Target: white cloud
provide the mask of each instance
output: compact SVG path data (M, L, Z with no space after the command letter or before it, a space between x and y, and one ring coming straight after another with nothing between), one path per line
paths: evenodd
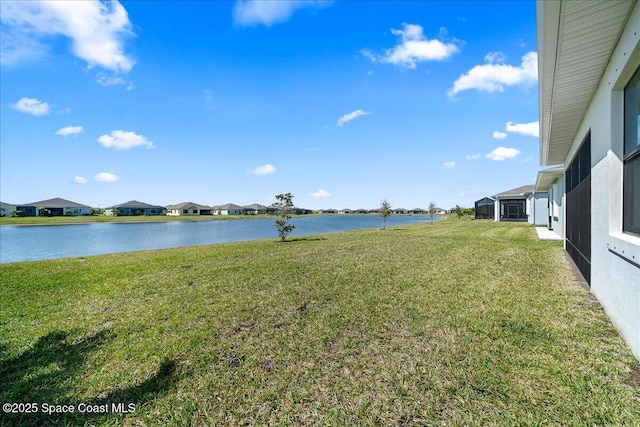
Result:
M113 148L121 150L127 150L139 146L144 146L148 148L154 148L153 143L143 136L132 132L120 130L115 130L109 135L102 135L97 140L100 144L107 148Z
M253 170L250 170L247 172L253 174L258 175L264 175L271 174L276 172L276 168L271 164L267 164L260 166Z
M99 84L106 87L113 86L126 86L126 90L129 91L134 89L134 86L132 82L126 80L121 77L117 76L110 76L103 74L105 73L100 73L96 81Z
M507 138L507 133L504 132L494 131L492 136L493 136L494 139L503 139Z
M39 116L48 114L50 111L50 107L48 103L39 100L35 98L29 98L23 97L16 103L11 105L11 108L24 113Z
M339 118L337 122L337 126L342 126L352 120L358 117L368 115L371 113L366 111L359 109L347 114L346 114Z
M87 62L90 68L97 66L117 72L128 72L133 66L134 60L123 52L123 37L131 35L131 26L126 9L116 0L107 2L101 1L17 1L13 2L5 1L0 2L0 15L2 23L2 59L14 63L35 59L47 53L48 48L41 40L47 37L61 35L70 39L73 54Z
M445 168L449 168L450 169L455 167L456 166L456 162L454 161L449 161L451 162L446 162L443 164Z
M537 82L537 52L529 52L523 56L520 66L513 66L501 62L497 63L493 61L504 60L504 57L497 53L488 54L485 58L487 64L475 66L465 74L461 75L454 83L452 88L449 91L449 95L452 96L466 90L474 89L491 93L496 92L503 92L506 87L520 85L531 85Z
M521 124L515 124L511 122L506 122L506 130L509 132L536 137L539 137L539 121L529 123Z
M364 48L361 52L364 56L374 62L378 61L412 69L416 68L417 63L428 61L442 61L447 59L459 51L459 47L453 42L447 42L437 39L429 39L424 36L422 26L413 24L402 23L402 29L392 29L391 32L395 35L400 37L400 42L392 48L385 51L383 55L377 55ZM441 36L446 35L446 30L441 29Z
M514 148L509 148L500 146L495 149L491 152L485 155L486 157L492 160L501 161L514 158L520 154L520 151Z
M490 63L488 64L503 63L506 61L506 55L505 55L501 52L491 52L486 55L485 56L485 62Z
M274 24L286 22L297 10L305 8L321 8L331 4L333 2L323 1L301 0L280 0L276 1L254 0L237 0L233 9L233 14L234 22L239 25L246 26L263 25L269 27Z
M323 189L319 189L319 190L311 194L312 197L317 199L321 198L325 198L330 196L330 193Z
M480 158L481 156L481 154L477 153L479 154L467 155L466 154L465 159L470 160L475 160Z
M81 126L68 126L60 129L55 133L56 135L65 136L72 135L76 135L83 132L83 127Z
M112 183L120 179L118 176L111 173L106 172L102 172L94 176L94 180L100 182Z
M73 178L73 182L77 184L85 184L89 181L84 177L80 176L76 176Z
M12 31L8 26L4 25L4 17L3 9L8 6L8 2L4 1L0 3L0 16L2 24L0 31L0 62L4 65L14 65L34 61L47 56L49 50L48 47L33 39L30 35L17 31Z

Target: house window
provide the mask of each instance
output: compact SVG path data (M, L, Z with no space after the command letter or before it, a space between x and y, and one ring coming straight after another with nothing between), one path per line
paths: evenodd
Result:
M188 209L183 209L183 214L188 214Z
M625 89L624 94L624 161L623 184L623 231L629 233L640 235L640 119L640 69L638 69Z

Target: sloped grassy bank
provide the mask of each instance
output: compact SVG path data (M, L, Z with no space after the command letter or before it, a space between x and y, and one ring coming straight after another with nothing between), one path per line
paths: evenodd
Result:
M525 225L451 219L437 223L305 237L283 244L270 240L61 260L0 265L0 402L37 403L37 414L0 415L1 424L142 425L442 425L636 425L640 415L639 366L598 305L575 283L559 242L538 242L533 229ZM42 413L63 404L75 413Z

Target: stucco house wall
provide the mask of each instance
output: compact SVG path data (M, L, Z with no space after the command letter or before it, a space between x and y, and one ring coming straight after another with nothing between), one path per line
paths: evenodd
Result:
M230 203L225 205L213 206L212 209L212 215L238 215L244 212L244 207Z
M629 17L584 115L581 120L563 164L566 171L585 139L590 134L591 150L591 232L590 289L627 342L636 356L640 358L640 236L622 232L623 163L624 99L623 90L636 70L640 67L640 6L635 2ZM565 227L571 219L566 217L564 174L551 187L553 208L559 219L552 224L562 230L559 234L566 235ZM546 30L544 19L550 17L554 20L557 16L541 13L547 5L538 0L538 33ZM551 49L556 47L541 45L539 37L539 58L544 53L544 49ZM544 92L541 88L541 99L546 99ZM545 70L542 63L539 71ZM557 141L550 140L549 145Z
M550 228L556 232L559 236L563 237L565 236L564 231L564 179L559 179L553 184L549 190L549 213L551 220L551 224Z
M526 211L529 223L533 225L548 225L549 219L548 194L547 192L533 192L528 194L526 207Z
M211 207L191 202L184 202L179 204L174 205L170 205L166 207L166 215L171 216L191 216L210 215L212 214Z

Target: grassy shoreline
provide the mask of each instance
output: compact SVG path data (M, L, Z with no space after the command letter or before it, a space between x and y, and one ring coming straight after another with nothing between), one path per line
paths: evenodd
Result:
M260 241L0 265L0 396L3 402L46 402L60 405L134 403L134 414L40 414L3 417L21 424L172 425L442 425L635 425L640 417L640 367L599 306L576 283L559 242L539 242L528 225L452 219L435 223L309 236L284 243Z
M258 215L217 215L195 216L165 216L161 215L157 216L119 216L115 217L102 215L96 216L78 216L74 217L70 216L50 217L0 217L0 226L57 225L71 225L97 223L134 223L147 222L151 223L177 221L203 221L226 220L263 219L275 219L276 215L264 214ZM318 214L308 214L304 215L292 215L292 217L303 217L318 216Z

